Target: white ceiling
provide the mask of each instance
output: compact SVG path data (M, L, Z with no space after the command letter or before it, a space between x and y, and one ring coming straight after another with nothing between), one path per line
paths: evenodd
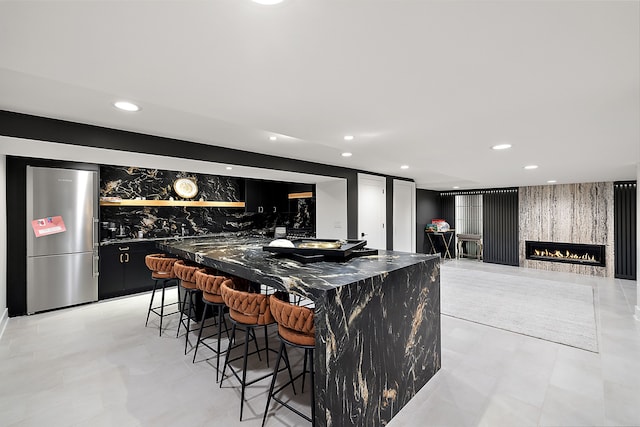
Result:
M275 7L260 6L248 0L174 1L0 1L0 109L15 111L411 178L422 188L440 190L545 184L551 178L563 183L636 179L640 153L640 1L509 1L287 0ZM141 104L139 113L124 113L112 107L111 102L124 98ZM513 149L499 152L489 149L493 144L511 142ZM523 170L526 164L540 165L535 171ZM356 136L350 143L342 139L347 133ZM349 159L340 156L345 150L354 153Z

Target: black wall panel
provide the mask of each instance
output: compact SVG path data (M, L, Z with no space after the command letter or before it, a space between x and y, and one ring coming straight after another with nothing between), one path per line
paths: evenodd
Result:
M635 280L637 276L637 182L614 182L614 240L615 278L630 279Z
M438 192L429 190L418 189L416 192L416 252L421 253L428 253L429 249L425 245L425 234L424 230L426 225L434 218L440 218L440 198Z
M92 147L168 156L173 157L288 171L343 178L347 180L347 224L348 238L355 239L357 235L358 200L357 195L357 172L379 175L371 172L250 152L181 140L114 129L79 123L0 110L0 135ZM387 204L392 203L391 194L387 194ZM392 179L407 180L406 178L391 176Z
M497 190L488 190L483 193L483 262L519 266L519 216L518 189L499 189Z
M9 317L26 314L27 307L26 300L26 240L25 235L27 231L26 206L26 169L28 165L44 167L91 170L99 173L98 165L90 164L38 159L32 159L7 156L7 201L9 201L7 212L7 305Z
M440 213L439 218L445 220L450 226L450 228L454 229L456 224L455 209L455 195L451 194L441 194Z

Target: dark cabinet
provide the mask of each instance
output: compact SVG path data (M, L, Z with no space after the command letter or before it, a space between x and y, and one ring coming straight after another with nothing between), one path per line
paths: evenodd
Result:
M153 286L150 270L146 266L144 257L148 254L158 252L154 242L135 242L100 246L99 295L99 299L103 299L151 290Z
M280 213L289 211L288 197L288 183L272 181L255 180L247 179L245 182L245 208L246 212L268 213Z

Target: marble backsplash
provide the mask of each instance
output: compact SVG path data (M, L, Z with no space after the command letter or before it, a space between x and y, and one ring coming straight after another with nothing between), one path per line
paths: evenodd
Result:
M261 213L245 212L244 208L157 206L100 206L100 222L111 222L124 227L127 237L136 237L139 231L143 232L144 237L161 237L182 234L183 227L187 235L195 235L224 232L243 232L256 231L261 232L272 230L276 226L285 226L290 230L306 235L313 235L315 228L315 199L296 199L292 205L292 212L272 213ZM186 200L178 196L173 189L173 182L179 178L190 178L195 181L198 187L198 193L194 200L236 202L245 200L245 179L242 178L121 166L102 166L100 170L100 197L118 197L124 199L169 200Z
M519 188L519 252L520 266L531 268L575 273L605 277L614 277L614 222L613 183L606 182L523 187ZM605 267L560 263L525 259L525 244L526 240L535 241L560 242L605 245Z

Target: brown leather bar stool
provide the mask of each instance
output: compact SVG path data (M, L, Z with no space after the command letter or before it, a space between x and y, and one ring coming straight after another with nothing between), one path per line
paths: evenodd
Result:
M154 284L146 320L145 327L148 324L149 316L152 312L160 317L159 335L162 336L162 323L165 316L177 313L177 311L169 313L164 313L165 307L178 304L178 302L172 303L165 305L165 290L168 282L175 281L177 284L177 278L173 271L173 265L179 259L169 257L162 253L158 254L150 254L145 257L145 264L151 271L152 279L154 279ZM158 282L160 282L162 291L161 296L161 304L153 308L153 303Z
M222 337L222 325L224 325L226 335L229 336L229 331L224 314L225 306L221 293L221 284L226 283L233 282L233 278L220 275L214 270L210 269L201 269L195 273L195 279L196 287L202 291L202 300L204 304L204 308L201 321L193 358L195 364L198 348L201 343L215 353L216 357L216 382L219 381L220 341ZM218 332L206 337L202 337L206 316L210 307L215 317ZM216 348L211 347L206 340L217 336Z
M200 265L189 261L179 260L174 263L174 273L180 281L180 287L184 294L184 298L180 298L180 288L178 293L180 317L177 330L176 337L178 337L181 326L185 326L185 356L187 353L187 349L189 342L189 333L192 332L190 323L192 316L195 320L197 316L196 309L196 297L200 292L195 283L195 273L201 269ZM186 320L182 320L185 314L186 314ZM186 313L185 312L186 305Z
M228 366L240 383L241 391L240 422L242 418L246 387L271 376L272 372L247 381L247 360L250 355L257 353L260 360L261 360L254 328L263 326L265 333L265 351L267 355L267 367L269 363L269 351L267 326L275 322L269 307L269 295L258 293L250 282L239 279L231 282L222 282L221 287L222 298L229 309L229 314L232 324L232 329L228 347L226 352L220 387L225 379L225 373ZM243 355L231 359L230 356L235 337L236 330L238 325L245 330L244 349ZM230 362L243 358L242 378L230 363ZM249 343L252 339L255 343L256 351L249 353ZM288 360L284 361L291 377L291 372ZM281 298L286 298L288 294L284 294Z
M310 308L291 304L287 301L283 301L278 293L270 296L270 309L274 318L278 325L278 333L281 343L269 391L262 424L264 426L267 416L271 399L286 407L313 424L315 419L315 396L314 363L313 359L315 343L314 311ZM307 372L311 375L311 416L304 414L281 399L277 395L290 384L295 395L294 381L302 376L302 392L304 392L304 383ZM302 372L274 390L281 358L288 364L286 345L293 347L304 349L304 360Z

